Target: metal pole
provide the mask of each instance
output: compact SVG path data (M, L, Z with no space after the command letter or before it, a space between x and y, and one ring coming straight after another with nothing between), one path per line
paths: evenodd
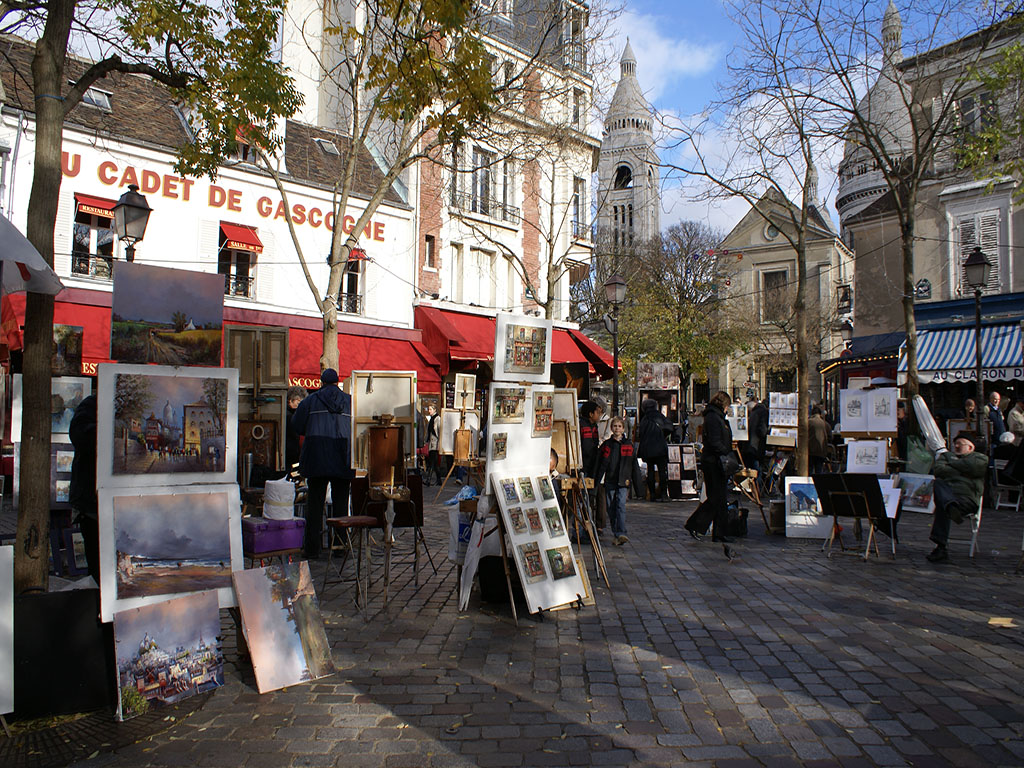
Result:
M618 343L618 304L613 304L613 311L613 396L612 413L615 417L619 415L619 382Z
M975 319L976 347L976 428L979 436L983 436L982 425L982 414L984 406L982 376L982 352L981 329L981 287L975 289L975 304L976 314Z

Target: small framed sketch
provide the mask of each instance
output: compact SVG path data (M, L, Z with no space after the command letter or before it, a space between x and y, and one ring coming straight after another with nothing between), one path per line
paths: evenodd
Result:
M680 480L681 478L680 464L678 463L670 462L667 466L667 480Z
M680 445L668 445L668 461L671 463L679 463L681 459Z
M856 432L866 432L869 427L869 407L870 393L864 390L844 389L840 391L840 408L839 421L843 433Z
M847 464L846 472L850 473L873 474L879 475L885 473L887 455L886 450L886 440L853 440L848 443Z

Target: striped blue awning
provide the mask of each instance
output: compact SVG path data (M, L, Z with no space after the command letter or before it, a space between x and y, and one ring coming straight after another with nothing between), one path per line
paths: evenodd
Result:
M937 378L946 380L947 376L935 376L941 373L951 374L950 380L972 379L976 364L975 331L973 327L918 331L918 369L923 382ZM983 378L989 380L1021 378L1021 369L1024 364L1024 356L1020 324L1008 324L983 326L981 330ZM903 375L908 369L904 342L901 346L898 370Z

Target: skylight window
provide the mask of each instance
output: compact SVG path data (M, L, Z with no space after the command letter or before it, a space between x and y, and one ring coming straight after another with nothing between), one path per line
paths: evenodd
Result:
M314 141L324 153L331 155L339 156L340 154L339 150L333 142L329 140L321 138L314 138Z
M112 111L111 100L111 94L93 87L89 87L83 95L82 102L87 105L95 107L108 112Z

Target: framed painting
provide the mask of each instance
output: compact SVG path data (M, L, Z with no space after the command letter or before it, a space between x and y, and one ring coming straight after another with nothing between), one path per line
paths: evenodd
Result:
M847 445L847 465L846 469L847 473L874 474L878 475L885 474L887 454L886 441L882 440L852 440Z
M925 474L899 473L898 484L903 510L929 514L933 514L935 506L934 499L934 487L935 479L933 475Z
M110 352L111 359L123 363L152 363L177 366L219 366L221 362L223 320L224 276L220 274L167 268L119 261L114 264Z
M99 370L97 421L98 426L97 485L106 488L195 483L231 483L236 481L238 405L238 369L101 364Z
M113 616L118 692L117 719L122 721L147 713L153 706L168 705L211 690L224 684L224 660L218 641L221 632L218 595L211 591L204 591L150 605L124 610Z
M498 313L496 321L495 356L493 381L545 383L550 381L552 322L544 319L506 313Z
M871 406L870 391L857 389L842 389L840 393L840 403L839 422L843 433L856 432L866 432L869 428L869 410Z
M69 442L67 435L74 410L92 391L92 381L89 377L73 376L60 376L51 379L51 433L58 442ZM12 442L21 442L21 433L23 402L23 374L14 374L12 384L11 435Z
M789 476L785 480L785 503L786 537L824 539L830 535L833 517L824 515L815 485L810 477Z
M51 364L51 371L53 376L82 376L82 356L84 328L80 326L74 326L59 324L53 324L53 348Z
M222 608L236 605L230 579L232 572L243 568L239 493L237 484L199 486L164 486L124 489L99 488L100 584L101 619L109 622L116 612L164 601L180 594L215 589Z
M533 393L533 417L531 437L550 437L552 429L553 395L550 390L545 391L535 386Z
M519 424L523 422L525 411L526 389L522 387L494 387L493 410L490 421L491 424Z

